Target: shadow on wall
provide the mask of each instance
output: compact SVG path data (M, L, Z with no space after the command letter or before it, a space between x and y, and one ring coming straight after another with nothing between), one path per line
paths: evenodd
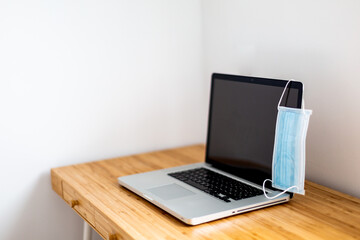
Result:
M42 174L38 179L27 199L23 201L25 204L22 206L18 206L18 216L15 216L13 224L8 231L8 235L5 239L11 240L28 239L49 239L53 240L74 239L82 239L83 222L79 216L69 207L66 204L51 188L50 171Z

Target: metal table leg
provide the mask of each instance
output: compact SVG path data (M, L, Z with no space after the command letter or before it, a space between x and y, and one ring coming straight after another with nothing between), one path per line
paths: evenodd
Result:
M85 221L84 220L83 235L83 240L91 240L91 235L92 233L90 225Z

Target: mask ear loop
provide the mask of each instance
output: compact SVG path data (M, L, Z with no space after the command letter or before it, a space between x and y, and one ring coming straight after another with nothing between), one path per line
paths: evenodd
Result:
M282 94L278 103L278 109L279 107L283 97L288 85L291 81L290 79L285 86L284 90L283 90Z
M292 80L293 82L293 79L292 79L290 80L289 80L285 86L279 101L278 104L278 109L280 105L286 90L288 85ZM302 86L303 93L302 95L302 99L301 110L302 108L304 115L305 113L305 107L304 92L304 86Z
M266 194L265 188L265 184L267 181L271 181L271 182L273 181L269 179L265 179L267 180L264 180L263 185L263 190L265 197L269 199L273 199L283 194L293 188L296 188L299 192L299 188L296 186L292 186L286 189L282 192L274 196L270 197Z
M302 103L301 108L303 112L304 115L305 113L305 107L304 92L304 84L302 87L303 92L302 90L303 94L302 92Z

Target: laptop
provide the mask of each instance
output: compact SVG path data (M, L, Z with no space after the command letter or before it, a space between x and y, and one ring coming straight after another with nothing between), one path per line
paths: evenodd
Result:
M191 225L195 225L246 212L287 202L292 197L291 193L286 193L274 199L268 199L264 196L262 186L264 179L271 178L272 160L278 101L287 82L288 81L255 77L230 75L213 73L211 83L211 87L205 162L120 177L118 179L119 184L149 201L185 223ZM301 108L302 91L303 87L301 82L291 81L285 93L281 105L290 107ZM274 196L282 191L273 188L269 185L265 189L269 196Z

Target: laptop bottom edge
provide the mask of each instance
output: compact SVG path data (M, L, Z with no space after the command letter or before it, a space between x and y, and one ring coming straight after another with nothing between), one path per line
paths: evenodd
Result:
M183 216L155 200L127 184L119 181L120 185L133 192L139 196L145 199L149 202L162 209L183 222L189 225L197 225L208 222L231 216L233 216L251 211L283 203L287 202L291 199L288 197L279 199L269 200L269 202L257 203L258 204L249 205L242 207L231 209L215 213L197 217L191 218L187 218Z

